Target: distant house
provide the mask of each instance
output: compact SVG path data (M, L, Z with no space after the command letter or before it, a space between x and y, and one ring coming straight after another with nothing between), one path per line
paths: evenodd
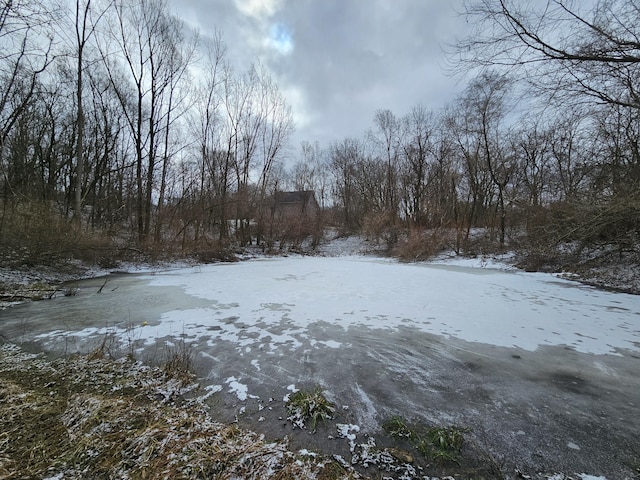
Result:
M305 191L276 192L274 196L274 213L277 218L292 221L303 221L316 220L320 212L320 208L316 199L313 191L309 190Z
M313 237L314 246L319 239L320 219L320 208L313 191L291 191L287 192L276 192L272 198L270 217L264 226L264 237L267 247L271 248L277 244L281 250L287 246L291 248L299 247L306 238Z

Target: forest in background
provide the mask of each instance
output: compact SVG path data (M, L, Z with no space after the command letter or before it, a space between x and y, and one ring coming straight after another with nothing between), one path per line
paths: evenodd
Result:
M0 239L5 265L36 265L60 259L77 258L109 265L130 253L162 256L193 255L202 260L226 257L231 249L254 243L299 245L303 237L331 226L346 234L362 234L406 260L424 259L447 248L463 254L518 250L527 269L570 269L589 262L635 261L640 229L640 70L640 10L633 0L599 1L586 13L577 2L550 0L544 10L504 0L468 0L464 11L473 32L447 50L450 70L471 77L466 88L450 105L437 111L418 104L408 112L376 111L371 128L359 138L346 138L326 146L311 141L302 143L298 158L292 161L290 140L294 125L291 108L266 68L257 62L246 72L235 72L226 58L223 36L201 37L172 15L164 0L77 0L71 8L48 1L14 0L0 5ZM275 192L313 189L323 212L312 228L269 228ZM284 234L293 229L299 238Z

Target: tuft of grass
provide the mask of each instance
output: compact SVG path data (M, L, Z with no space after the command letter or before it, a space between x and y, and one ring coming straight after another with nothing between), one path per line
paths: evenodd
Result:
M311 427L312 433L315 433L318 420L322 420L323 424L327 420L332 419L336 410L336 406L325 397L321 388L317 386L310 390L300 390L291 394L286 406L289 414L288 420L292 421L294 425L303 429L307 420L311 420Z
M195 370L193 356L193 349L191 345L181 340L175 347L168 347L166 359L162 367L166 377L175 379L180 381L184 384L186 384L193 380Z
M384 422L382 426L387 433L394 438L400 439L404 438L409 439L414 439L416 435L415 431L410 428L404 418L400 416L393 416Z
M105 359L107 358L112 359L116 358L118 349L118 342L115 335L113 331L109 331L103 335L100 344L98 345L88 353L88 359L91 360Z
M410 425L405 419L399 416L393 416L382 424L383 428L392 438L409 440L413 447L422 455L429 460L451 462L457 463L458 456L461 451L464 444L464 429L452 426L448 427L433 427L426 429Z
M335 460L333 460L326 463L318 473L317 480L327 480L350 479L348 480L359 478L354 473L347 470Z
M461 451L464 442L464 438L462 430L456 427L435 427L428 430L427 436L431 444L438 450L446 452L457 452Z

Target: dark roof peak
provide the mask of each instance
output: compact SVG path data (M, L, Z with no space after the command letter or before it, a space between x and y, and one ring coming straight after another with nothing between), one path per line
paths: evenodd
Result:
M310 190L302 190L300 191L290 191L284 192L280 191L275 193L275 199L277 203L303 203L308 202L311 198L315 199L314 191Z

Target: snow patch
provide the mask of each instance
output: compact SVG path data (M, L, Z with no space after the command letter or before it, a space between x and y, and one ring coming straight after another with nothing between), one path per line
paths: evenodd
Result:
M357 436L356 434L360 432L360 428L358 425L348 424L341 424L339 422L336 426L338 433L338 438L346 438L349 442L350 450L353 454L356 445L355 441Z
M150 286L170 286L182 288L186 294L209 301L210 306L166 311L158 320L139 328L104 327L97 322L77 330L61 329L36 335L35 340L63 338L70 343L75 338L112 336L123 344L131 341L150 346L161 340L181 337L187 344L200 339L213 347L222 341L231 343L242 355L258 350L280 356L303 346L303 341L333 349L346 348L339 337L318 339L311 333L311 326L325 321L345 329L363 326L367 328L392 330L408 327L427 333L457 338L466 341L533 351L542 346L565 346L583 353L621 355L620 349L640 351L640 296L598 290L549 274L517 271L491 259L442 259L432 263L400 264L389 258L353 257L306 257L262 258L231 265L207 265L138 276ZM284 288L282 279L295 278L295 288Z
M362 388L359 384L355 384L355 390L359 397L360 401L359 403L362 409L363 417L361 423L367 430L372 431L376 430L377 425L376 421L377 411L376 407L371 399Z
M318 454L314 452L310 451L306 449L302 449L298 451L298 454L302 456L307 456L312 457L314 458L318 456Z
M300 390L296 388L295 384L292 384L286 387L286 388L290 393L285 394L285 395L283 398L283 402L285 403L289 402L290 396L292 394Z
M330 340L326 341L318 341L317 343L325 346L329 348L337 349L341 348L343 344L339 342L333 340Z
M199 397L199 401L204 401L216 393L221 392L223 389L222 385L208 385L203 388L206 392L205 394Z
M224 381L229 385L228 393L235 393L237 397L240 401L246 401L248 394L248 385L239 383L235 377L231 376Z

